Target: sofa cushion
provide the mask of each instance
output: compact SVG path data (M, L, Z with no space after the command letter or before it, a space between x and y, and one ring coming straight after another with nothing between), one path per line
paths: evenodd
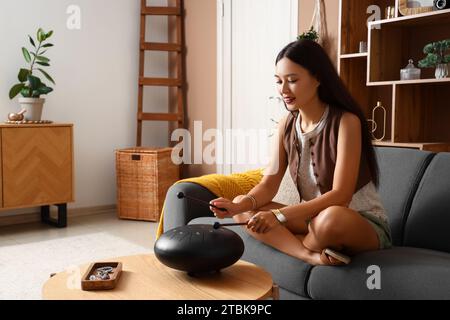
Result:
M308 284L308 294L314 299L446 299L450 299L450 254L431 250L406 247L393 247L392 249L373 251L360 254L354 257L350 265L334 267L328 266L317 266L312 269ZM381 289L369 289L367 285L368 279L373 275L373 271L368 272L368 267L372 265L380 266L380 277Z
M245 250L242 259L262 267L272 275L273 281L281 287L293 293L306 297L306 282L312 266L300 260L285 254L261 242L256 240L246 233L243 228L239 227L226 227L240 235L244 242L245 246ZM218 219L210 218L198 218L191 221L189 224L213 224ZM221 223L233 223L233 219L224 219Z
M379 193L384 206L387 212L392 233L393 245L402 245L404 227L409 210L416 190L424 172L434 154L429 152L414 150L412 149L398 148L376 147L375 149L380 170L380 178Z
M405 245L410 246L433 249L436 250L450 252L450 153L439 153L433 158L424 175L417 191L406 223L404 241Z

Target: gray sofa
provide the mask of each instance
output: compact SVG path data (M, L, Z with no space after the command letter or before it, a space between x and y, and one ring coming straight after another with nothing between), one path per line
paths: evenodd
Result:
M229 228L241 236L245 244L243 259L261 266L272 274L274 280L280 287L280 299L450 299L450 153L434 153L408 149L378 147L376 151L380 169L380 195L388 213L393 236L394 247L386 250L367 252L353 257L351 264L344 266L312 266L278 251L252 238L240 227ZM179 183L171 187L166 196L164 231L186 224L210 223L217 221L207 207L191 202L177 200L176 194L181 191L188 195L209 201L217 197L213 193L195 183ZM373 283L373 272L369 267L374 265L379 267L379 277L381 288L369 288L368 283Z

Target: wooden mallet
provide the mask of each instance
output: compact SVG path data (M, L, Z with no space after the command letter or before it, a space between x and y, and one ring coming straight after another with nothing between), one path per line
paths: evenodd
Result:
M186 195L182 192L179 192L177 195L178 198L180 199L185 198L191 200L196 201L205 205L207 205L215 208L221 211L226 211L228 210L224 208L220 208L214 205L209 203L209 202L199 199L191 197Z

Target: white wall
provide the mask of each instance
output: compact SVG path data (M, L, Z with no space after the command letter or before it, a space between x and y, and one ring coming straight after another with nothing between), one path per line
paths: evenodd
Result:
M74 125L75 179L75 202L68 207L86 207L116 204L116 187L114 149L135 146L136 126L140 1L136 0L0 0L0 121L6 120L8 112L18 112L17 98L12 101L8 98L9 89L16 82L18 70L26 65L21 53L21 46L30 47L27 35L32 34L41 26L46 31L53 29L55 32L50 41L56 45L46 54L52 61L48 71L56 81L55 91L48 95L42 118ZM166 129L167 124L148 124L144 130L145 135L144 140L145 145L165 146L167 139ZM65 26L69 16L66 12L69 5L78 5L81 9L81 30L70 30ZM166 36L162 31L168 30L166 21L156 19L147 25L152 32L151 41L164 41ZM146 70L157 73L159 77L167 73L167 58L159 55L153 59L153 67ZM166 92L154 92L146 96L146 101L158 101L159 109L151 111L163 112L167 102ZM166 0L152 1L151 5L164 5Z

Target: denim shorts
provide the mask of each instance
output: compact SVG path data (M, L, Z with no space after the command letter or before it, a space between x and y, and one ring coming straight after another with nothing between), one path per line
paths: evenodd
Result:
M379 248L382 249L386 249L392 247L392 240L390 227L389 227L388 223L372 214L372 213L364 211L360 211L359 213L372 225L376 232L378 236L379 242Z

